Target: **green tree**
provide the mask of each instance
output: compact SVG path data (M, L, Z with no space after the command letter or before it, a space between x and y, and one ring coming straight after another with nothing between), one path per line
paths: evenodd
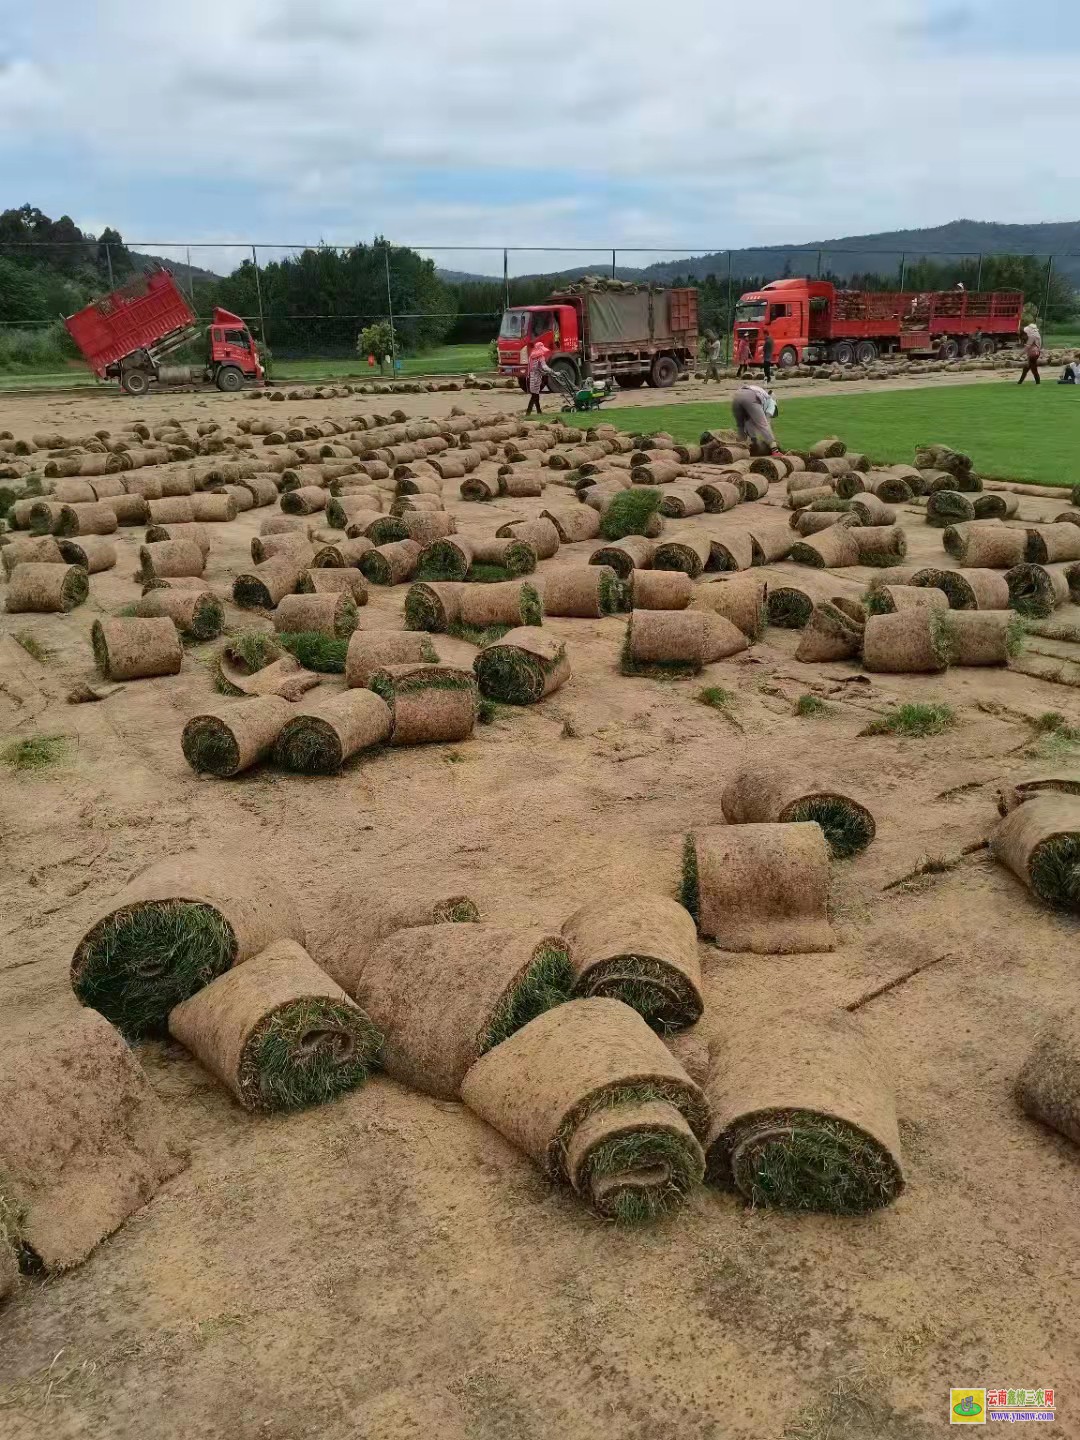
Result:
M374 355L379 365L381 375L384 370L385 359L398 353L398 342L394 329L388 321L380 321L369 325L360 332L356 344L357 353L362 356Z

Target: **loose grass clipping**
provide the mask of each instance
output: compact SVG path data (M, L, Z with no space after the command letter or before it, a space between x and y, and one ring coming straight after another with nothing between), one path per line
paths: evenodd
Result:
M748 639L731 621L710 611L653 611L634 609L627 626L621 660L622 674L635 675L665 672L686 675L699 672L705 665L741 652L750 646Z
M168 1017L169 1032L233 1093L245 1110L262 1112L295 1110L327 1102L364 1084L378 1056L382 1036L364 1013L294 940L279 940L241 966L223 974L174 1009Z
M306 933L283 886L225 855L208 853L176 856L157 862L132 880L96 917L77 945L71 964L71 984L80 1002L100 1012L130 1038L163 1031L170 1010L229 968L252 957L276 939L291 938L303 945Z
M1020 805L999 822L989 842L992 855L1011 870L1037 896L1052 907L1080 914L1080 801L1073 797L1048 794L1035 797Z
M554 617L577 618L599 618L615 614L624 608L622 586L613 568L590 564L583 564L554 570L544 574L538 585L542 593L545 615Z
M470 738L474 730L478 704L477 686L474 676L468 671L446 664L416 663L385 665L370 676L368 686L387 703L394 717L390 743L397 745L456 742Z
M842 1011L810 1016L794 1010L766 1020L760 1016L725 1031L705 1092L712 1112L707 1147L707 1181L739 1191L749 1204L803 1212L861 1214L889 1204L903 1191L904 1178L894 1099L882 1077L887 1071L851 1016Z
M681 572L632 569L629 573L629 596L632 609L655 610L685 610L689 605L695 593L694 581Z
M183 660L183 648L175 625L169 616L152 618L119 618L93 622L91 638L95 662L100 673L108 681L121 681L178 674Z
M47 1271L61 1271L81 1263L99 1243L151 1200L160 1186L187 1166L187 1154L171 1135L167 1116L136 1057L109 1023L98 1013L71 1006L61 1016L36 1019L7 1035L0 1060L0 1163L3 1191L0 1195L0 1244L5 1234L27 1257Z
M768 622L767 600L768 586L766 581L750 574L737 574L696 587L690 610L705 610L730 620L749 640L758 640Z
M1032 1048L1017 1079L1015 1091L1018 1102L1027 1115L1054 1129L1080 1146L1080 1008L1073 1007L1053 1017L1037 1034Z
M1004 577L1008 586L1011 607L1019 614L1032 618L1044 618L1070 599L1070 586L1064 572L1048 569L1038 564L1019 564L1007 571Z
M191 591L159 588L146 593L136 605L135 613L138 618L169 618L181 634L198 641L210 640L220 635L224 625L224 609L219 599L208 589Z
M279 733L274 745L274 760L279 766L300 773L324 775L337 773L351 757L365 750L386 743L390 736L393 720L389 707L377 694L365 687L325 694L293 706L290 717Z
M829 848L820 825L804 821L716 826L693 831L685 840L681 901L696 920L701 934L714 940L720 949L768 954L801 954L834 950L835 940L828 916Z
M973 521L947 527L943 532L942 541L944 548L964 568L1006 569L1024 562L1027 545L1027 531L1020 528L1011 528L997 521Z
M467 1106L532 1159L550 1179L566 1184L603 1218L629 1223L649 1222L677 1209L705 1172L701 1141L707 1125L707 1109L700 1089L641 1017L616 999L578 999L545 1012L481 1058L467 1072L460 1092Z
M872 614L867 618L863 639L863 664L867 670L878 673L939 673L948 668L949 654L943 634L934 624L935 610L916 609L887 614Z
M805 775L801 767L790 767L771 763L766 766L748 766L737 773L722 790L720 801L725 820L731 825L814 822L820 826L834 859L848 858L863 851L875 839L876 827L873 816L867 807L848 793L849 787L845 781L823 785Z
M88 572L81 566L54 562L23 562L16 564L10 575L5 602L7 613L65 613L84 603L89 594Z
M433 924L395 932L373 949L358 980L357 1001L384 1036L383 1065L388 1075L414 1089L448 1100L457 1098L468 1069L486 1052L501 1044L536 1017L568 1000L575 977L565 940L537 929L520 931L479 924Z
M228 701L202 711L190 719L183 729L181 742L184 755L192 769L199 773L231 778L270 756L277 738L293 711L290 701L276 693Z
M638 1012L652 1027L663 1032L684 1028L700 1019L704 1006L695 924L683 907L665 896L619 896L584 905L564 925L561 932L569 944L576 977L574 995L582 998L600 996L622 1001Z
M571 669L564 644L534 627L518 627L483 648L474 661L474 670L481 695L498 702L521 705L535 704L559 688L571 678Z

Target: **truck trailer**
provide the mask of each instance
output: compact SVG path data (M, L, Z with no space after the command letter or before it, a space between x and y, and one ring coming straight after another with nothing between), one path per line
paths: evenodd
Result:
M680 375L695 363L698 345L698 293L696 289L618 288L584 285L553 294L540 304L506 309L498 336L499 374L516 377L525 389L529 353L539 340L550 352L548 363L575 390L586 376L601 381L611 378L622 388L637 388L646 383L659 388L670 387Z
M735 311L734 340L747 339L753 363L761 363L765 337L773 338L773 362L786 369L800 363L871 364L881 356L898 354L953 359L987 355L1017 340L1022 322L1024 300L1022 292L991 292L955 290L932 292L885 292L842 290L828 281L788 277L741 296Z
M63 322L82 355L99 378L117 379L127 395L145 395L152 385L213 385L227 393L264 385L265 378L255 341L241 318L217 306L206 334L206 359L200 364L165 364L166 359L199 336L200 328L196 315L169 270L163 267L146 273L68 317Z

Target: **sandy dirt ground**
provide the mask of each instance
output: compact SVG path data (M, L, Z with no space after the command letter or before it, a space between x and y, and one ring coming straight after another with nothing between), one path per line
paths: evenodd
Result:
M70 736L68 760L42 775L0 774L1 1029L71 1002L67 964L89 917L139 869L159 857L210 843L248 855L293 892L312 928L342 878L377 896L384 885L456 877L498 924L559 926L581 902L620 889L674 894L686 829L719 820L723 783L745 761L781 759L847 775L877 816L878 839L860 859L834 866L835 953L776 959L701 948L710 1038L791 1003L844 1005L928 959L939 962L859 1011L895 1087L909 1184L895 1206L863 1218L782 1216L705 1188L658 1228L624 1231L600 1222L473 1115L377 1079L349 1098L308 1113L252 1119L176 1044L152 1041L137 1050L192 1163L76 1272L25 1283L0 1312L0 1432L6 1437L227 1437L231 1440L537 1440L547 1436L704 1440L919 1440L944 1433L951 1385L1057 1387L1059 1434L1080 1436L1080 1154L1019 1112L1011 1087L1040 1021L1076 997L1076 921L1046 909L981 850L947 871L893 886L928 857L954 857L990 830L999 782L1038 771L1028 718L1056 709L1080 725L1078 692L1011 672L960 670L943 677L865 677L855 664L803 666L792 659L798 633L772 630L746 654L680 683L622 677L616 668L625 620L548 620L571 654L574 680L538 708L502 713L464 744L388 751L330 778L306 779L264 768L231 783L193 776L179 750L182 723L212 698L207 645L190 650L179 676L130 684L101 704L65 704L70 685L91 675L90 623L139 597L132 575L140 530L122 530L118 568L92 578L90 602L66 616L0 616L0 739L41 732ZM132 402L81 396L4 400L0 425L20 432L119 423ZM225 419L246 413L343 417L377 408L357 399L270 405L204 395L144 400L138 416ZM959 726L933 739L859 736L888 703L918 698L954 704ZM266 510L213 529L208 581L224 594ZM466 505L447 501L466 535L539 510L546 500ZM399 397L410 413L504 407L506 395ZM948 565L938 533L905 514L914 559ZM363 628L399 627L403 586L361 610ZM695 702L704 684L736 692L729 716ZM805 692L827 699L830 715L796 719L792 705ZM52 654L40 665L9 637L30 631ZM471 662L472 646L438 637L443 658ZM593 545L567 547L541 569L585 559ZM1046 519L1061 506L1023 498L1021 514ZM737 527L750 513L742 507L709 523ZM228 625L250 623L230 605Z

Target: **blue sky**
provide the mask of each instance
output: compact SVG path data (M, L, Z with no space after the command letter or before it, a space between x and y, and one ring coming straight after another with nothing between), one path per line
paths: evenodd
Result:
M490 246L489 252L436 256L449 268L500 270L500 245L653 247L661 253L792 242L971 218L1017 221L1078 218L1080 161L1074 136L1080 35L1080 10L1043 0L814 0L775 0L761 8L729 0L671 0L661 11L642 0L591 0L586 8L535 6L512 0L406 0L362 7L353 0L176 0L164 7L133 0L0 0L0 204L32 203L95 230L111 223L138 241L345 243L381 232L404 244ZM204 255L217 269L235 262L241 252L216 249ZM536 254L514 257L513 269L538 269Z

